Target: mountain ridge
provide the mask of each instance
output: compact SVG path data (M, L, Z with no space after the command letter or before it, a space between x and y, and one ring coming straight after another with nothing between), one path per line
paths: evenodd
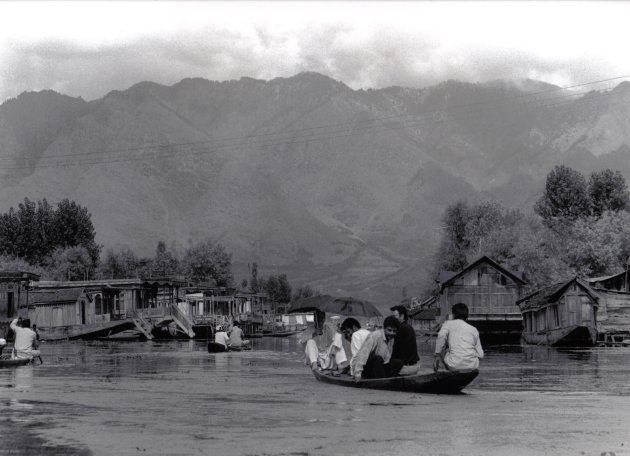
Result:
M511 207L530 208L553 165L563 163L585 172L612 166L630 179L630 94L630 83L621 83L610 92L589 91L577 97L538 81L493 81L482 84L449 81L423 89L395 88L357 90L316 72L265 81L249 78L222 82L190 77L170 86L145 81L89 102L48 91L21 95L0 105L0 146L4 166L0 166L0 211L16 206L25 197L55 201L68 197L86 206L92 214L99 241L107 247L127 245L143 255L152 255L159 240L184 248L195 239L212 236L234 253L236 279L246 278L246 264L258 261L263 275L285 271L294 284L312 284L325 292L355 294L382 302L396 300L403 286L415 293L426 274L439 238L439 220L446 206L460 198L473 202L493 198Z

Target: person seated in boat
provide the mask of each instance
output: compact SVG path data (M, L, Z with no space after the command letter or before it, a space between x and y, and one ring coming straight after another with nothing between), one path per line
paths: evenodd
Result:
M222 325L217 325L214 340L215 343L223 345L226 349L229 348L230 343L230 339L225 329Z
M306 347L304 350L306 364L314 370L318 368L318 361L322 339L323 329L323 323L325 319L325 313L316 310L314 313L313 323L307 322L307 326L305 330L298 334L298 342Z
M438 371L441 360L447 370L477 369L479 365L479 359L483 358L484 354L480 341L478 330L474 327L466 322L469 314L468 307L463 303L458 303L452 306L452 320L448 320L443 323L438 333L435 350L434 359L434 371Z
M0 338L0 358L2 355L2 353L7 343L5 338Z
M342 370L346 368L348 364L347 356L343 344L343 338L339 326L340 316L332 316L329 321L325 324L323 335L324 350L319 357L319 365L322 370Z
M314 321L314 327L309 327L298 337L298 341L305 345L305 353L306 363L310 366L312 370L318 369L322 370L327 369L331 370L345 368L347 364L347 359L343 345L342 338L337 325L339 318L335 316L331 317L329 321L325 322L325 313L316 311Z
M353 360L352 367L353 377L357 382L363 378L369 379L393 377L398 375L403 366L402 360L392 358L392 352L394 339L400 327L400 322L395 316L389 316L384 319L383 328L376 330L368 335Z
M402 305L397 305L390 308L394 315L401 323L400 327L395 337L393 347L392 358L401 360L404 366L400 373L402 375L416 374L419 369L419 358L415 331L408 323L408 311L406 307Z
M353 373L352 364L360 348L365 340L369 335L370 331L361 327L359 321L352 317L348 317L341 323L340 329L346 340L350 341L351 358L349 363L348 370L352 376Z
M243 339L243 332L238 321L234 321L232 329L229 336L229 343L231 347L239 348L244 347L248 347L251 342Z
M15 332L14 347L15 357L18 359L32 359L40 355L39 349L37 350L38 346L37 335L30 327L30 321L18 318L11 321L10 328Z

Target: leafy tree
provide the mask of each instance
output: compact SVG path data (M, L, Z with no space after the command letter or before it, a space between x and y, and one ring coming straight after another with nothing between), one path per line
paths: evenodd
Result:
M228 254L223 246L215 243L211 240L206 240L187 249L183 261L185 270L188 277L195 281L205 281L214 280L218 286L227 286L231 285L233 278L231 267L231 254Z
M467 265L466 251L470 244L466 235L466 225L469 219L469 208L465 202L461 201L447 207L445 214L442 220L442 228L443 236L437 254L439 269L455 271L461 269Z
M53 224L54 230L53 234L55 242L55 246L65 247L76 246L84 246L88 251L92 260L93 264L97 264L99 258L101 247L95 241L95 231L91 219L91 215L86 208L81 206L75 202L65 199L58 203L54 216Z
M560 222L573 221L578 218L590 215L591 211L591 206L586 181L583 175L579 172L573 169L563 165L558 165L547 176L546 184L544 193L536 203L534 209L536 213L542 217L546 224L552 226L556 222Z
M0 270L9 271L19 271L30 272L38 275L44 279L50 278L47 270L42 267L38 265L33 265L29 263L23 259L10 256L0 255Z
M159 241L157 246L155 259L153 260L152 265L153 273L159 276L163 276L164 277L176 274L179 268L179 261L172 253L168 251L166 245L163 241Z
M630 199L627 186L624 178L619 171L614 172L609 169L599 172L595 172L591 174L588 185L588 190L592 205L594 215L599 216L606 211L618 211L630 209Z
M241 284L241 288L242 290L246 290L248 285L248 283L247 279L242 279Z
M315 295L315 294L311 287L307 285L300 287L294 292L293 299L305 298L310 297Z
M52 262L51 267L52 276L57 280L88 280L92 278L94 274L92 259L88 250L82 246L75 246L64 248L59 247L54 251L51 258Z
M249 283L250 288L250 292L254 293L258 293L260 290L260 284L258 280L258 266L256 262L253 262L251 266L251 275Z
M11 208L8 212L0 216L0 253L25 259L32 264L45 264L50 262L50 257L56 248L61 247L83 246L88 250L93 267L97 265L100 253L100 246L95 243L95 233L88 210L67 199L61 201L55 209L45 200L35 202L25 198L23 202L19 204L17 210Z
M277 276L271 275L266 280L261 278L261 286L267 294L270 302L287 303L291 301L291 296L292 288L287 278L286 274L280 274Z
M99 275L104 278L119 279L145 277L149 275L146 269L146 265L149 260L139 258L130 248L122 248L119 252L109 249L106 253L105 258L101 264L99 270Z

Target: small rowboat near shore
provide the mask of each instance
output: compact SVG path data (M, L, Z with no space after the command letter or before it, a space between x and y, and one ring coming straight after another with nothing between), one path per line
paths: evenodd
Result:
M14 367L28 364L32 362L32 360L27 358L23 359L22 359L0 358L0 368L7 367Z
M435 373L426 373L377 379L363 379L356 381L349 375L345 374L337 375L319 371L313 371L315 378L322 382L351 387L407 392L441 394L457 394L478 376L478 369L471 370L449 371L439 371Z

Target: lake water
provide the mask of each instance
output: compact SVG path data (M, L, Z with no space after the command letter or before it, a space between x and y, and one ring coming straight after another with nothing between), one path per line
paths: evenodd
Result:
M94 342L42 343L43 365L0 370L0 455L385 455L630 455L630 347L563 350L541 347L488 347L479 377L461 395L451 396L372 391L327 385L317 382L303 362L301 350L294 337L283 339L255 339L254 351L208 354L204 341ZM422 364L430 366L432 345L419 340Z

